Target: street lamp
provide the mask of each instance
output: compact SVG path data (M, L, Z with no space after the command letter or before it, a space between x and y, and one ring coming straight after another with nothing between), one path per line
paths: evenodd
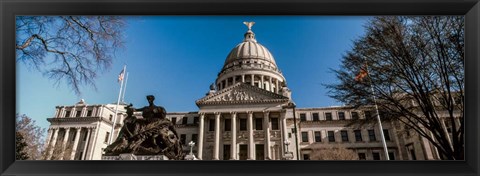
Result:
M196 158L194 154L193 153L193 148L195 144L195 142L191 141L187 144L190 146L190 153L184 158L187 160L196 160Z
M299 160L299 156L298 147L299 149L298 142L298 136L297 132L298 132L297 128L296 117L296 109L295 109L296 107L295 102L294 104L291 100L290 103L289 101L285 107L288 108L292 108L293 110L294 129L293 133L294 133L296 149L295 153L297 157L297 160Z

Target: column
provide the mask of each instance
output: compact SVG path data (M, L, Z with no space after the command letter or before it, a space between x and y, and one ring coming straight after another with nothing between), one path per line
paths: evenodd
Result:
M80 117L86 117L87 115L88 109L87 111L87 106L83 106L85 107L82 109L82 116Z
M61 153L61 157L60 157L62 160L66 158L64 158L65 151L67 148L67 144L69 136L70 128L66 128L66 129L63 141L63 149Z
M269 113L270 112L266 111L264 113L264 126L265 138L265 154L265 160L270 160L272 159L271 156L270 137L270 128L269 117Z
M58 117L63 117L65 112L64 110L64 106L63 108L62 106L59 112Z
M276 80L276 84L275 82L276 86L275 84L276 88L276 92L274 92L278 94L279 92L280 87L279 89L279 82L277 78Z
M80 134L81 128L79 127L74 128L76 129L75 140L73 146L71 155L70 160L74 160L76 158L74 158L76 154L76 152L78 145L80 137Z
M251 85L254 86L254 74L251 74Z
M232 117L231 121L232 129L231 127L232 133L231 142L232 140L231 147L231 160L236 160L237 158L237 150L236 145L237 147L236 138L236 117L237 113L235 112L231 112L231 117Z
M87 128L87 138L84 144L84 147L83 152L81 158L81 160L86 160L86 156L87 156L86 154L90 138L91 128Z
M60 128L54 128L55 132L53 136L53 138L51 142L51 145L49 149L50 150L49 153L48 157L46 158L51 159L51 157L55 148L56 143L59 131L60 131Z
M214 149L214 153L213 160L219 160L220 141L220 115L222 115L218 112L215 112L215 138Z
M281 120L282 130L283 134L282 132L283 138L282 143L281 145L283 149L284 147L283 153L282 153L283 155L286 151L284 142L287 140L288 140L288 135L286 123L286 111L282 111L284 112L281 112ZM292 141L289 142L292 144Z
M269 91L273 92L273 88L272 77L269 77Z
M255 159L254 154L255 144L254 144L253 127L253 113L254 112L250 111L248 113L248 131L249 139L248 137L249 142L248 159L249 160L253 160Z
M55 112L54 118L55 117L59 117L60 109L58 107Z
M452 142L450 136L450 135L447 130L447 127L445 123L445 119L441 118L440 117L440 122L442 126L444 134L445 136L446 134L446 137L450 146L452 149L453 151L453 147ZM455 129L451 128L453 129L451 130L457 130ZM453 125L452 126L453 128Z
M245 83L245 76L246 75L242 74L242 78L240 79L242 79L242 83Z
M233 81L232 79L232 85L235 85L236 81L236 76L234 76L232 77Z
M47 149L49 144L52 142L50 141L53 134L54 130L53 128L49 128L48 130L48 134L46 139L45 142L44 148Z
M265 89L264 82L264 77L262 74L261 77L260 88Z
M204 129L204 119L205 115L204 113L200 113L199 129L198 148L198 153L197 155L200 160L202 159L203 153L203 145Z
M92 149L87 152L90 153L86 156L90 159L88 160L92 160L94 155L94 153L96 149L96 145L98 140L97 140L99 135L100 129L100 123L97 123L97 125L92 127L92 131L90 136L94 138L89 142L89 148ZM115 134L110 134L110 135L114 135ZM114 132L115 133L115 129ZM113 139L114 141L114 138Z

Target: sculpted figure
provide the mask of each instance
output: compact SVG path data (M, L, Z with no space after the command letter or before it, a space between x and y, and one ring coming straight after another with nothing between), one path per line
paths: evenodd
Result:
M157 106L152 102L156 99L155 98L153 95L149 95L146 97L149 104L150 105L139 109L136 109L136 111L142 111L142 114L143 118L147 119L152 120L155 118L157 119L155 120L164 119L165 119L166 114L166 110L161 106Z
M127 117L125 118L123 126L116 141L110 145L105 150L105 155L109 156L122 154L123 153L131 153L137 155L164 155L173 160L182 160L184 156L180 141L173 125L169 120L165 118L166 114L166 110L161 106L155 106L153 102L156 98L152 95L148 95L147 98L149 105L139 109L133 108L131 104L126 107L127 113ZM142 118L138 119L133 115L135 111L142 111Z

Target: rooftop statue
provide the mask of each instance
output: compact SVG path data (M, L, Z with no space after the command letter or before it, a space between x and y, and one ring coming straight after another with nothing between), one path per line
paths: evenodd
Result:
M127 116L116 140L105 149L105 156L113 156L125 153L129 153L137 155L164 155L170 159L175 160L182 160L185 154L183 152L181 143L172 122L165 118L166 114L166 110L161 106L156 106L153 102L156 98L152 95L148 95L147 98L149 105L139 109L133 108L131 104L126 107ZM133 115L135 111L142 111L142 118L137 118Z

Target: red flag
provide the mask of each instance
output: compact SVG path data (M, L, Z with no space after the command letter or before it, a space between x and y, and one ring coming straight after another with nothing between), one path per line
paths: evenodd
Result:
M360 71L356 76L354 80L357 81L362 81L364 77L365 77L369 74L368 73L366 69L366 65L363 66L365 67L362 67Z

